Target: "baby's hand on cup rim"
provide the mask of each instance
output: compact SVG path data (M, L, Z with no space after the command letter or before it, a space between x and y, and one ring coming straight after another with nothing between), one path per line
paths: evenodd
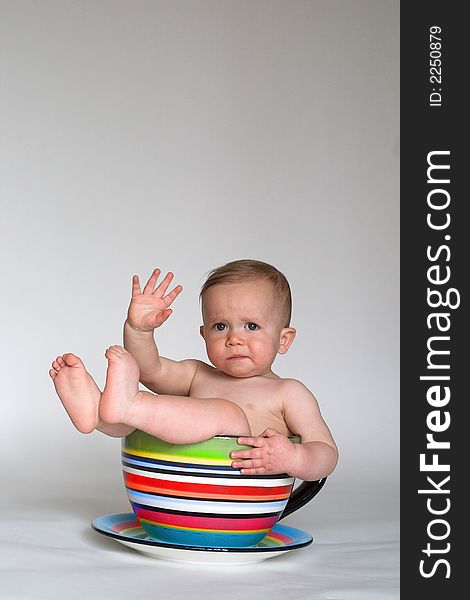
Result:
M297 453L296 446L286 436L271 428L267 428L263 433L256 437L238 437L238 444L253 446L253 449L246 450L232 451L230 457L234 460L231 467L240 469L242 474L252 475L288 473L293 470L296 461Z

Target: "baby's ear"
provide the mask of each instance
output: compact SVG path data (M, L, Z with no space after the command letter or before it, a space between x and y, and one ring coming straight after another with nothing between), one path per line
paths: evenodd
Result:
M205 340L205 334L204 327L202 324L200 327L200 334Z
M280 354L285 354L293 342L296 335L296 329L289 327L281 330L280 338L280 342L278 352Z

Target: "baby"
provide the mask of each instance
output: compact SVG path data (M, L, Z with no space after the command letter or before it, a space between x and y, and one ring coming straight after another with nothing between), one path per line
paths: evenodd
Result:
M138 276L133 276L132 297L124 327L124 347L112 346L104 353L109 361L105 386L102 393L78 357L70 353L57 357L50 371L57 393L76 428L85 434L96 429L111 436L122 438L137 428L171 443L193 443L219 435L238 435L238 443L253 448L231 452L232 466L245 474L268 474L285 473L303 480L317 480L330 474L336 466L338 454L334 440L320 413L316 399L308 389L297 380L280 378L271 368L277 354L286 354L295 337L296 330L290 326L291 296L289 284L283 274L269 264L253 260L238 260L211 271L201 291L203 325L199 328L212 366L199 360L174 361L160 356L154 338L154 330L162 325L172 313L170 306L183 289L179 285L167 292L174 275L169 272L159 284L160 269L155 269L142 292ZM294 444L287 438L292 435L300 436L302 444ZM139 380L154 393L139 390Z

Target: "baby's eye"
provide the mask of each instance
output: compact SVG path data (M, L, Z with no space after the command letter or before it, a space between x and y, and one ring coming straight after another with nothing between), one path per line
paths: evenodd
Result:
M245 324L245 327L251 331L255 331L259 328L257 324L252 322Z
M214 329L217 331L224 331L226 329L226 325L223 323L217 323L214 325Z

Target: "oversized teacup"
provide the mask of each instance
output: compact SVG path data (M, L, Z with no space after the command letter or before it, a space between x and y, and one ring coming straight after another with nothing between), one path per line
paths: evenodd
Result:
M125 486L133 510L141 525L151 538L175 545L210 547L237 547L254 546L263 539L280 518L301 507L317 493L325 481L305 482L292 493L294 478L286 474L276 475L245 475L231 466L230 451L252 448L238 445L236 436L218 436L206 441L192 444L170 444L136 429L122 441L122 463ZM298 443L300 438L289 438Z

